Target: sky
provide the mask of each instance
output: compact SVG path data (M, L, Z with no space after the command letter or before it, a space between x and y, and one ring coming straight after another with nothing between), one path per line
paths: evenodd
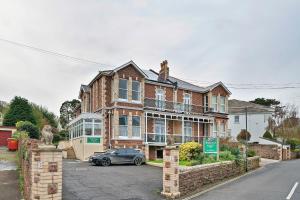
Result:
M220 81L229 87L232 93L231 98L246 100L252 100L258 97L274 98L278 99L284 104L288 103L300 105L300 1L296 0L188 0L184 1L176 0L153 0L149 1L143 0L84 0L26 0L0 0L0 100L9 101L16 95L24 97L31 101L44 106L58 115L60 106L65 100L78 98L79 89L81 84L87 84L101 70L117 67L132 60L141 68L159 70L161 61L168 59L171 75L199 85L205 85ZM11 41L62 54L84 59L78 60L39 51L16 45L5 40ZM266 87L271 89L261 89ZM89 62L83 60L95 61Z

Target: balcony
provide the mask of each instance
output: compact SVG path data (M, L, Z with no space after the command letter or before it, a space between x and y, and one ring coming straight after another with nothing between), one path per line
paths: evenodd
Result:
M204 107L199 105L186 104L168 101L163 101L154 99L146 98L145 97L144 103L144 107L148 109L161 111L165 111L179 113L197 114L205 112L204 111Z
M169 134L165 135L153 133L147 133L145 138L144 142L151 145L151 144L156 145L164 145L169 144L167 145L174 144L176 145L188 142L195 142L202 143L204 136L184 136L180 134Z

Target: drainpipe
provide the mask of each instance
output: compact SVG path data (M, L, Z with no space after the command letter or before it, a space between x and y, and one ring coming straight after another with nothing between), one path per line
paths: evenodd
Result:
M108 121L109 125L108 124L109 128L108 126L109 138L109 149L111 149L111 127L110 123L111 125L110 119L111 121L111 112L109 109L108 114L108 119L109 117Z

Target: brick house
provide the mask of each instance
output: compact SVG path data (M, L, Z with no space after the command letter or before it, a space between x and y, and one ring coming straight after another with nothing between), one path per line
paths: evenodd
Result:
M70 122L71 140L77 157L85 161L92 153L110 148L132 147L141 149L145 152L147 159L162 158L162 148L168 144L179 144L190 141L194 141L201 142L203 137L208 136L220 136L225 137L227 132L228 108L228 98L231 93L221 81L208 87L200 87L176 78L169 75L168 61L163 61L159 73L152 70L143 70L132 61L112 70L100 71L96 77L87 85L81 85L79 95L81 102L81 108L77 118Z

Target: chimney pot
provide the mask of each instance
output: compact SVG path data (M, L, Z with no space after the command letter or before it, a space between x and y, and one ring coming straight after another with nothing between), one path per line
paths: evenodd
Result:
M158 80L163 82L167 80L169 76L169 71L168 62L169 61L165 60L160 64L161 66L161 68L159 74Z

